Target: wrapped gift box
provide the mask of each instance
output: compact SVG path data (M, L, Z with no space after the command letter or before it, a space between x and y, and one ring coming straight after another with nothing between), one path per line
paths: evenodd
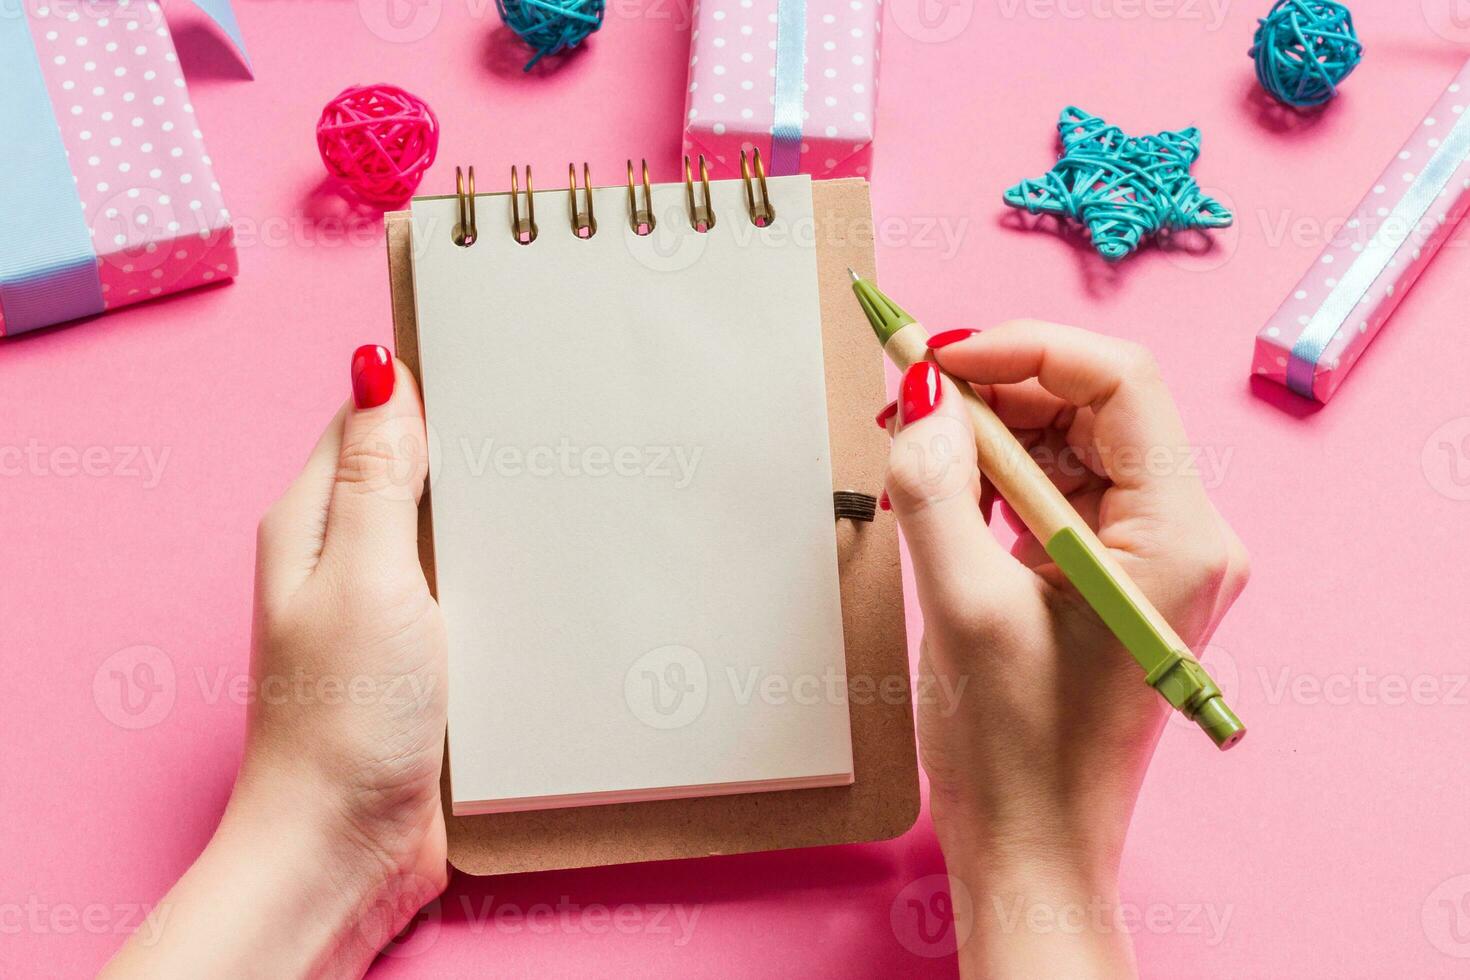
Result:
M868 175L875 110L881 8L877 0L699 0L694 11L685 134L685 153L705 155L713 173L726 177L738 176L740 150L759 149L769 174L807 173L820 177Z
M237 264L230 218L216 181L161 8L151 0L22 0L22 16L0 17L0 157L0 335L12 335L235 276ZM227 7L216 0L204 7L237 41L239 34Z
M1253 373L1284 385L1297 394L1324 403L1328 401L1470 206L1470 67L1468 62L1423 119L1418 121L1405 144L1281 306L1256 336Z

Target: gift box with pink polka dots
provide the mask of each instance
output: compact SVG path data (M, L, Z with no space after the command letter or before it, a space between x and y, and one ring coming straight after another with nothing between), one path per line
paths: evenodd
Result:
M231 277L238 271L232 228L160 5L152 0L119 0L98 4L53 0L21 0L38 59L96 257L104 305L108 310ZM7 333L0 309L0 335Z
M881 8L878 0L698 0L694 13L685 128L685 153L705 155L714 176L738 177L740 150L758 149L769 173L800 172L818 177L865 176L869 173L876 93ZM799 120L800 153L773 154L778 96L785 92L792 104L784 107L788 118ZM804 55L779 67L798 76L778 82L778 45L791 42L782 31L793 33L803 42ZM799 19L793 32L791 17Z
M1468 62L1425 116L1415 124L1408 139L1349 218L1321 224L1328 243L1281 306L1256 336L1252 373L1284 385L1296 393L1323 403L1329 400L1470 206L1470 66Z

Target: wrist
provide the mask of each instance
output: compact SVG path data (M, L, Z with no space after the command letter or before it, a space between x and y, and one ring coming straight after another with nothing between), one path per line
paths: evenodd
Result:
M944 850L953 888L965 890L964 899L951 902L955 910L966 909L971 921L955 923L955 935L968 937L959 950L962 977L1052 978L1115 978L1135 975L1130 935L1121 915L1116 864L1083 852L1038 850L1006 846L954 853Z
M931 800L935 824L954 890L964 892L950 903L956 914L955 937L965 937L958 954L963 977L1050 978L1060 976L1078 978L1131 976L1135 973L1129 932L1119 917L1118 876L1120 842L1097 837L1097 823L1072 827L1063 819L1037 820L985 819L943 797Z
M347 805L317 779L257 779L247 768L241 772L227 810L206 852L226 874L245 875L262 899L252 904L272 921L258 925L284 963L309 965L310 976L360 976L379 951L430 901L441 892L447 880L443 864L422 874L410 861L391 856L361 833Z
M369 859L342 833L304 785L293 800L260 791L242 777L216 833L191 867L156 908L156 928L133 936L102 973L107 977L189 976L202 978L265 977L359 977L377 953L436 891L431 883Z
M936 834L952 874L968 876L982 872L995 880L1040 880L1088 891L1106 891L1115 888L1123 843L1121 834L1108 833L1109 823L1094 813L1090 818L1068 821L1058 807L1030 808L1031 812L1044 808L1050 815L1045 819L1018 814L985 816L941 798L931 798L931 808Z
M954 908L967 907L973 920L969 923L956 922L956 936L966 935L969 939L958 951L961 975L966 978L1006 977L1015 980L1046 980L1063 976L1080 980L1136 976L1130 935L1113 879L1091 880L1047 864L1012 865L1002 868L981 866L952 872L953 887L967 889L968 902L953 902Z

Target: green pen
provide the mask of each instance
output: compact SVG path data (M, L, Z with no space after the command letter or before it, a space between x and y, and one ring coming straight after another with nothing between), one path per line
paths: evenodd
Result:
M1020 517L1068 579L1139 664L1147 681L1172 707L1197 723L1222 751L1231 748L1245 736L1245 727L1226 703L1219 688L1183 642L1012 433L967 383L955 380L974 426L980 470ZM928 332L873 284L849 269L854 291L889 359L902 370L929 357Z

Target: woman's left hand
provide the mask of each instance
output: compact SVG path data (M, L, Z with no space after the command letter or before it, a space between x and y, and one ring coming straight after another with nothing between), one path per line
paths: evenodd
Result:
M169 911L160 940L145 946L136 935L109 966L108 975L264 976L360 975L374 954L447 884L445 831L439 789L446 720L446 638L438 606L429 592L417 553L417 507L427 472L426 438L420 396L409 371L380 346L360 347L351 360L353 397L328 425L299 476L259 522L250 703L244 759L227 810L210 845L161 905Z

